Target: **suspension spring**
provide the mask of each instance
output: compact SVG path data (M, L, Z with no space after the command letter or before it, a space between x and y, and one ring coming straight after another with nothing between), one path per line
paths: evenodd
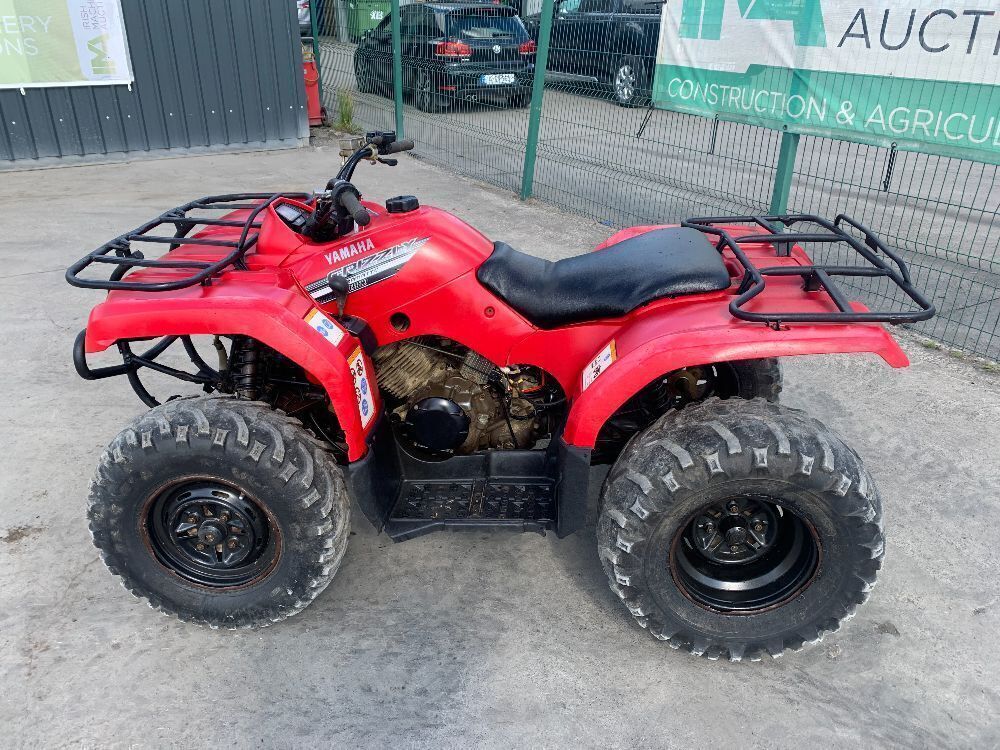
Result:
M251 338L245 337L239 337L234 340L231 362L231 369L233 376L234 390L239 397L250 400L258 400L260 392L260 380L259 376L260 350L258 342Z

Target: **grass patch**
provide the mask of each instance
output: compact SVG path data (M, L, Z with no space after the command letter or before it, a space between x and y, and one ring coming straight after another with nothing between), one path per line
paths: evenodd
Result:
M335 128L340 131L355 134L360 133L362 129L353 121L354 111L354 101L352 92L345 90L339 90L337 93L337 112L338 118L335 124Z

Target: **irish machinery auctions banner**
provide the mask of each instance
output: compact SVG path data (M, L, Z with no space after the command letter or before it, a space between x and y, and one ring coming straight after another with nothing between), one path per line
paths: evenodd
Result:
M653 92L655 105L665 108L792 131L828 136L1000 163L1000 2L996 0L881 0L877 3L858 0L664 0Z
M20 88L131 83L133 79L119 0L0 0L0 88Z

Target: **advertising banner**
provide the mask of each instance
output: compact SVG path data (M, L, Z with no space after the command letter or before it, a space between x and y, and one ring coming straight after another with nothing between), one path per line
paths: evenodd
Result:
M119 0L0 0L0 88L22 88L91 85L131 84L133 80L131 66Z
M1000 7L995 0L882 0L878 4L853 0L665 0L652 94L657 107L797 132L1000 163Z

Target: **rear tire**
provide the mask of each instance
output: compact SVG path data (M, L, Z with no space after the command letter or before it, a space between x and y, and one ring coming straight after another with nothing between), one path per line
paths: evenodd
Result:
M418 109L424 112L433 113L440 112L443 108L440 103L438 95L435 89L432 75L426 69L418 68L413 77L413 92L414 102Z
M762 359L734 361L716 365L719 375L723 382L719 384L722 391L738 398L745 399L763 398L771 402L778 402L783 386L783 377L780 362L775 357Z
M332 580L347 547L350 504L341 471L326 446L303 429L299 422L260 403L232 399L200 397L170 401L137 418L116 437L103 454L91 488L88 513L93 539L108 567L135 596L146 599L153 608L187 621L227 628L266 626L302 611Z
M713 399L668 413L630 443L610 472L602 493L603 506L597 528L599 554L612 588L643 628L672 647L713 659L754 660L818 641L850 617L867 598L881 566L884 544L879 493L857 455L828 429L802 412L759 400Z
M647 105L649 101L646 66L642 58L632 55L620 57L616 64L612 80L613 94L616 103L624 107L634 107Z
M515 108L522 108L526 107L530 104L532 96L531 91L527 92L514 94L508 97L507 101L509 106Z
M365 94L377 93L377 85L375 80L368 68L368 64L356 59L355 66L355 74L358 91Z

